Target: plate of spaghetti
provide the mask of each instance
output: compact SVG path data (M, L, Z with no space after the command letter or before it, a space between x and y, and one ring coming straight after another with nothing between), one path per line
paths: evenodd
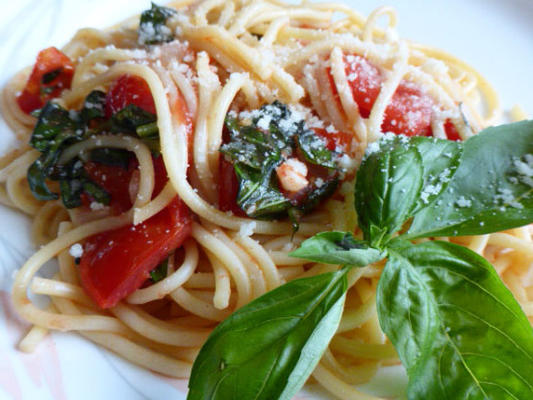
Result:
M533 125L524 109L532 108L531 97L510 84L503 94L525 105L502 110L497 92L481 74L466 62L442 50L402 38L397 29L404 8L364 6L364 14L344 4L314 2L185 0L163 4L116 2L117 15L137 14L118 23L113 12L107 28L82 28L74 17L71 38L60 47L47 45L26 57L32 64L16 73L5 60L16 56L16 43L31 27L18 28L3 52L3 88L0 104L3 121L0 166L0 295L3 320L0 389L1 398L20 398L239 399L533 399ZM49 23L39 3L30 1L20 12L41 19L35 31ZM514 75L531 67L526 53L524 65L499 75L514 83L523 81ZM503 32L508 38L532 28L518 25ZM91 2L63 13L95 12ZM527 42L519 38L513 50L528 52ZM55 4L49 18L62 14L62 4ZM416 18L436 18L422 7ZM526 3L517 20L533 12ZM452 4L448 13L472 6Z

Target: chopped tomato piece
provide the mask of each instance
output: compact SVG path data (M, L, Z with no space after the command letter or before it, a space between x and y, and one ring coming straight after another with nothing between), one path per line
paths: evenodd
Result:
M132 225L95 235L89 238L84 245L84 252L81 258L79 267L81 283L86 291L101 309L115 306L120 300L137 290L149 277L149 273L168 256L169 252L181 246L191 231L191 218L188 208L177 196L169 205L157 214L137 226Z
M457 141L461 141L462 139L459 134L455 126L452 122L448 120L448 121L445 122L444 127L445 132L448 139L450 140Z
M431 122L432 108L434 104L433 99L414 84L403 80L398 87L385 111L384 121L381 128L384 132L388 131L409 136L431 136ZM368 118L381 89L383 78L378 68L365 58L357 55L346 55L344 59L346 76L351 88L353 97L359 108L360 113L363 118ZM330 80L335 97L338 98L338 94L330 72Z
M382 77L378 68L369 62L366 58L356 55L349 55L344 58L346 66L345 70L348 82L352 90L354 100L358 106L360 113L363 118L368 118L372 108L379 94L382 83Z
M235 215L242 217L246 216L245 212L238 206L236 201L239 189L239 183L232 164L224 159L224 157L220 157L219 162L220 179L219 180L219 209L223 211L230 211Z
M156 110L154 100L148 84L141 77L126 74L121 76L114 81L108 91L106 99L106 116L109 117L131 104L135 105L153 114L156 114Z
M71 83L74 72L74 68L73 64L69 58L55 47L50 47L39 52L34 66L27 82L23 90L17 97L17 102L22 111L28 114L37 109L41 108L48 101L59 96L64 89L70 88Z
M385 117L381 128L383 132L391 132L408 136L431 136L431 120L433 101L431 97L423 92L413 84L409 82L402 81L393 96L391 102L387 107L385 113Z
M129 194L129 186L133 173L137 167L137 163L134 158L127 169L116 166L110 166L95 162L89 161L85 163L84 168L90 179L108 192L111 198L110 205L114 214L118 214L131 208L132 204Z
M168 256L169 252L179 247L190 234L191 228L191 218L188 208L177 196L166 208L144 222L136 226L131 225L92 236L84 243L84 252L80 261L80 275L82 284L87 292L100 307L105 308L112 307L123 298L139 288L149 276L149 272ZM101 180L95 181L109 191L113 202L119 202L118 206L127 206L122 211L131 207L128 191L128 177L136 167L136 162L127 171L119 167L110 167L92 162L91 171ZM155 176L154 197L161 191L168 180L167 173L161 156L153 159ZM103 171L108 176L102 181ZM116 190L111 189L116 184Z

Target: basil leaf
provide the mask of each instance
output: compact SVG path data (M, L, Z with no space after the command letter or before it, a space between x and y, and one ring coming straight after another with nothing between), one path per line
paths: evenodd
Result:
M153 270L150 273L150 278L152 281L154 283L158 282L163 279L167 277L168 265L168 258L161 263Z
M416 214L421 209L426 207L430 204L445 190L455 173L460 163L461 157L463 150L463 143L461 142L438 139L426 137L414 137L410 139L410 145L416 147L422 159L422 164L424 169L423 180L423 187L415 207L410 214L412 215Z
M247 215L253 218L271 218L281 214L290 206L289 202L277 188L275 182L272 182L269 170L273 170L277 163L277 160L272 160L266 167L264 173L258 172L244 166L235 166L235 172L240 181L237 203L239 207L247 213Z
M380 260L384 257L382 252L369 246L365 241L356 240L351 233L345 232L332 231L319 233L303 242L298 249L288 254L292 257L300 258L322 263L346 265L362 267Z
M49 168L46 164L46 155L41 155L35 162L30 165L27 172L27 178L30 189L34 197L38 200L42 201L55 200L58 198L57 194L51 191L46 183L46 180L48 176L48 170Z
M84 102L83 108L80 113L82 120L86 123L94 119L106 117L105 109L106 99L106 93L102 91L98 90L93 90L87 96Z
M404 136L388 135L369 147L358 171L355 189L355 205L359 220L359 224L364 234L365 239L374 247L379 248L388 241L391 235L398 231L409 217L419 198L423 182L424 172L422 158L416 148L410 145L409 139Z
M81 128L77 119L77 113L70 113L59 105L52 102L47 102L41 110L39 114L38 120L33 130L30 140L30 145L40 152L47 152L52 146L57 148L63 143L57 143L57 139L60 138L61 142L69 138L79 138L84 132Z
M62 67L56 69L46 73L42 75L41 79L41 83L45 85L52 83L55 79L59 76L63 69Z
M122 168L127 169L129 165L132 158L132 153L126 150L121 149L109 148L95 148L90 153L90 160L99 163L106 165L113 166L117 166Z
M325 140L310 130L303 127L303 121L302 124L301 130L297 138L297 143L305 158L308 162L325 167L329 169L333 169L337 168L337 163L331 151L327 147Z
M510 292L504 285L491 265L483 258L466 248L446 242L428 242L416 245L401 241L394 241L389 250L389 259L378 285L377 304L381 327L396 348L409 376L408 395L411 400L442 399L490 398L528 399L533 397L533 331L527 318Z
M299 217L313 209L325 198L333 194L338 184L337 161L333 152L327 149L325 141L305 127L304 121L297 118L286 105L276 101L248 113L248 124L242 124L230 114L226 117L225 126L230 136L229 141L222 146L220 150L233 165L239 181L239 192L237 198L237 204L250 218L278 218L289 214L296 227ZM294 154L301 154L305 162L325 168L324 179L311 179L309 189L303 199L293 203L282 193L277 184L276 168Z
M188 400L205 399L247 399L266 400L277 399L288 400L299 390L318 362L337 328L341 317L347 285L346 268L339 271L292 281L258 298L234 313L214 330L202 348L194 363L189 384Z
M171 30L165 25L168 18L176 14L176 10L169 8L157 5L152 2L151 5L151 9L145 11L141 14L140 23L138 30L138 41L140 45L149 44L156 44L166 42L173 40L173 35Z
M156 115L149 112L133 104L130 104L111 116L112 128L112 132L136 134L138 128L144 125L151 124L157 120Z
M91 181L85 171L82 161L77 158L75 158L68 163L59 167L58 178L60 182L60 191L62 201L66 208L74 208L82 205L81 194L86 193L94 200L103 204L109 204L110 200L110 196L105 190L95 183Z
M509 229L533 222L533 121L525 121L512 124L489 128L467 140L464 144L464 151L461 163L447 189L429 207L422 210L416 215L405 237L409 238L439 236L478 235Z

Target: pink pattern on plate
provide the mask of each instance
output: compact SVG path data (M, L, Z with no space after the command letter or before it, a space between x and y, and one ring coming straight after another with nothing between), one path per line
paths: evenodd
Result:
M53 339L52 335L47 335L45 339L40 343L35 352L30 354L19 351L13 352L24 367L27 374L35 385L40 388L43 384L48 388L54 399L61 400L67 400L62 379L62 374L61 367L55 343ZM7 333L9 338L8 345L14 348L18 342L28 330L30 325L21 319L16 313L11 302L10 294L4 291L0 291L0 307L3 311ZM14 373L14 366L10 364L10 359L7 355L0 358L2 365L7 364L7 373L2 367L0 370L0 384L15 398L22 398L21 391L16 377Z

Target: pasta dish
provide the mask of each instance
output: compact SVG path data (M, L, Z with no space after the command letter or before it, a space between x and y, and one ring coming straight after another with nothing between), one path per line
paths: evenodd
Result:
M514 198L513 188L494 188L494 203L514 212L512 223L499 225L496 232L470 228L456 234L439 227L424 236L412 234L416 226L430 226L440 216L422 221L417 212L433 205L462 163L439 170L439 181L425 180L403 220L378 234L370 210L377 200L369 200L381 167L372 171L374 182L364 187L362 163L370 164L373 155L385 153L421 139L431 136L450 148L434 159L459 160L463 144L465 160L470 139L499 121L501 113L498 97L488 82L466 63L440 50L401 39L396 32L397 16L392 7L379 7L367 17L341 4L306 2L293 6L277 0L237 1L182 1L156 6L107 30L83 28L60 50L52 47L40 51L34 64L15 75L1 93L2 115L21 144L0 158L0 202L32 217L32 238L38 249L18 271L11 296L18 314L33 325L18 347L30 353L51 330L73 331L140 366L171 377L189 379L195 358L217 325L258 298L294 280L346 272L346 291L330 341L312 364L312 378L334 396L345 399L376 399L355 387L372 379L380 367L404 363L411 379L413 370L387 327L380 298L387 253L389 262L405 248L385 246L400 234L422 247L434 239L469 249L490 262L525 313L524 321L533 322L533 269L529 266L533 253L528 194ZM318 256L297 256L321 232L347 232L351 235L335 241L339 251L379 250L357 268L341 269L343 265L357 265L357 261L328 261ZM533 157L529 149L508 161L517 168L516 185L532 186ZM56 257L60 267L50 279L39 276L40 267ZM471 207L476 200L460 193L452 201L460 211ZM29 292L49 296L50 304L44 310L30 301ZM409 195L409 190L386 207L396 211ZM527 119L518 107L512 112L515 122ZM389 183L399 184L402 178L390 173ZM200 378L191 380L191 397ZM411 163L405 174L417 174Z

